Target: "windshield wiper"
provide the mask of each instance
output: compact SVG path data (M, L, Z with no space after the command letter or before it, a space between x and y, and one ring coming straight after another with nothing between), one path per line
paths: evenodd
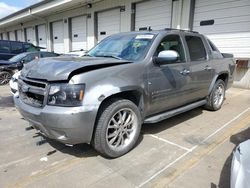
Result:
M101 57L112 58L120 60L123 60L123 58L117 56L111 55L99 55L94 57Z

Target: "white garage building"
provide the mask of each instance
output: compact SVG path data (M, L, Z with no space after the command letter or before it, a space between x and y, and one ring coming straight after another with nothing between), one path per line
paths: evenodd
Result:
M19 11L0 20L0 39L5 39L30 42L36 45L44 47L49 51L54 51L58 53L64 53L77 50L88 50L105 37L115 33L137 30L141 30L149 27L154 30L166 28L175 28L195 30L207 35L219 48L222 52L229 53L233 53L236 58L250 60L250 0L45 0L41 2Z
M0 38L5 39L32 42L31 43L47 48L50 51L61 53L77 50L88 50L95 44L104 38L115 33L144 29L150 27L154 30L161 29L169 27L195 30L205 34L216 44L222 52L234 53L235 57L244 58L250 58L250 0L143 0L53 0L45 0L37 4L31 6L4 18L0 20Z

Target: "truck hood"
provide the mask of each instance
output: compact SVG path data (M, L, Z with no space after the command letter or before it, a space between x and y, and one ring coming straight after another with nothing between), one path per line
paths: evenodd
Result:
M25 65L21 73L22 76L25 77L29 78L45 80L50 81L63 81L68 80L73 76L77 74L106 67L120 65L124 64L131 63L131 62L124 60L118 60L113 58L93 57L84 57L80 58L74 57L56 57L54 58L46 58L38 60L35 60Z

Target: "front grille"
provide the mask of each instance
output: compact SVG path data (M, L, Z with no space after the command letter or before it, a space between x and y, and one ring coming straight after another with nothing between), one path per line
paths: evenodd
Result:
M32 80L21 77L18 81L18 87L19 95L22 101L25 103L35 107L43 107L46 103L46 99L48 88L48 83L35 80Z

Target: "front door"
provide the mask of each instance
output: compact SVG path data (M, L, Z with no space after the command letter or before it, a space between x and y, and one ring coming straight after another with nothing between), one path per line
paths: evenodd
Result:
M161 65L157 65L152 62L148 69L148 88L150 99L150 104L148 110L149 114L153 114L181 106L187 103L186 97L189 95L190 85L189 63L187 63L184 51L182 42L179 35L173 34L175 35L167 35L160 43L156 51L155 56L158 56L159 52L166 50L172 50L176 51L179 55L179 60L173 63L169 64Z

